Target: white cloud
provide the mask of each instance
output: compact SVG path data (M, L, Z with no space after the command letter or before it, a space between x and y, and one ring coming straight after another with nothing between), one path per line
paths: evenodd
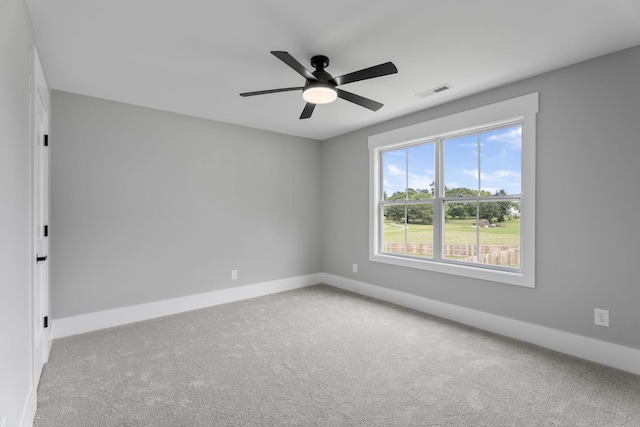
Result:
M521 172L509 170L501 169L488 172L489 173L480 173L481 186L483 190L493 193L502 189L503 189L512 194L520 192L521 184ZM478 169L472 169L470 170L463 170L464 174L478 180ZM458 186L455 182L447 183L448 188L457 188Z
M428 174L421 174L409 173L408 176L409 182L409 186L415 189L420 189L424 190L426 189L430 189L431 183L434 182L433 171L429 174L430 171L424 171Z
M433 170L426 169L417 173L407 173L404 169L392 164L388 164L385 168L383 183L384 189L391 194L397 191L404 191L406 188L406 180L408 177L409 186L415 189L429 189L431 184L435 180L434 176L435 174Z
M383 188L385 192L390 195L398 191L405 191L406 185L406 171L402 168L390 163L385 165L385 169L383 177Z
M490 191L493 195L496 191L505 190L509 194L519 193L521 190L521 176L520 172L508 170L496 170L491 172L484 178L483 177L482 186L483 190ZM489 187L485 184L492 185Z
M520 179L521 175L520 173L516 171L506 170L496 170L491 172L491 178L489 179L496 179L507 178L511 177L512 178L516 178Z
M384 175L397 176L405 176L406 171L393 164L391 164L386 166L386 174Z
M517 126L519 127L506 129L504 131L491 135L487 138L487 142L496 142L508 144L508 145L519 148L521 146L522 134L522 126Z
M461 143L457 144L458 147L465 148L476 148L478 147L478 143L476 142L472 143Z
M467 175L472 177L477 180L479 175L479 173L478 169L473 169L471 170L463 170L463 173ZM480 177L482 180L486 179L486 175L482 173L481 172Z

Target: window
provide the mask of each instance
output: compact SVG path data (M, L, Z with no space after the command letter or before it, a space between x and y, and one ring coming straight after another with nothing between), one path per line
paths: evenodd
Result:
M369 137L370 161L370 259L374 261L477 278L534 288L535 256L535 118L538 107L538 94L534 93L465 112Z

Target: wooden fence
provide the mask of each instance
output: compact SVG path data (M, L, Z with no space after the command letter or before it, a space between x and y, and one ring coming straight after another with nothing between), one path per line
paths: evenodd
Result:
M502 245L480 245L478 255L478 246L470 244L446 244L444 247L443 257L448 258L453 258L461 261L474 262L478 262L492 265L507 266L520 265L520 246ZM412 243L410 242L406 244L406 253L410 255L429 256L433 256L433 244L429 243ZM384 242L384 252L405 254L405 243L399 242Z

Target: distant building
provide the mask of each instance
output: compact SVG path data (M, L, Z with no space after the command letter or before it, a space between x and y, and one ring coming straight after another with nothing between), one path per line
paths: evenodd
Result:
M486 219L480 219L478 222L478 227L481 228L489 228L491 225L490 221Z

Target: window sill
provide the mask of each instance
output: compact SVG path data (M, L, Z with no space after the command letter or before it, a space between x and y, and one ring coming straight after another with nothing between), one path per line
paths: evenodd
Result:
M466 277L494 282L531 288L535 287L534 273L530 272L515 272L501 271L482 268L477 268L472 266L441 262L422 259L417 259L400 256L395 256L391 254L371 254L369 258L370 261L411 268L461 276Z

